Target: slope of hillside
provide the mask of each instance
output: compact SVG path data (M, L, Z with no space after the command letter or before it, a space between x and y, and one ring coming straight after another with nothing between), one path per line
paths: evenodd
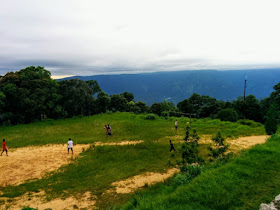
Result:
M84 80L96 80L104 91L109 94L118 94L126 91L134 94L136 101L143 101L150 105L155 102L162 102L163 100L168 98L176 104L180 101L189 97L194 93L211 96L219 100L232 100L243 95L244 81L246 75L247 77L247 84L246 95L253 94L259 99L267 97L273 90L273 86L280 82L280 69L263 69L261 70L251 70L221 71L211 70L189 71L163 72L134 74L108 75L84 76L77 76L77 78ZM66 78L64 79L69 79L74 77Z

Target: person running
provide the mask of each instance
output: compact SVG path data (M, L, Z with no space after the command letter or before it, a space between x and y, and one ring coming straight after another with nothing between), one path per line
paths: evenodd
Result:
M5 139L3 139L2 147L2 151L1 155L2 157L3 152L6 151L6 156L8 156L8 152Z
M172 143L170 139L170 153L172 150L176 151L173 144Z
M176 131L178 127L178 123L176 119L175 121L175 127Z
M70 151L71 149L72 153L73 156L73 142L70 137L67 143L68 147L68 155L69 153L69 149Z
M110 136L112 135L111 131L111 127L108 123L107 130L107 135L111 135Z

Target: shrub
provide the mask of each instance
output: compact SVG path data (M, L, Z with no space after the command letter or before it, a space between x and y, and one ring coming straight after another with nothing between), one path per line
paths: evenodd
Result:
M156 118L155 114L149 114L147 115L146 115L145 119L150 120L155 120Z
M219 119L223 121L229 121L234 122L238 120L238 113L236 112L237 111L231 108L225 108L227 109L223 109L218 112L217 117Z

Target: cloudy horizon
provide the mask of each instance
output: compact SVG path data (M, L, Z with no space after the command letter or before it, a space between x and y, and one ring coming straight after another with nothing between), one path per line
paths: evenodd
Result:
M215 0L210 1L204 0L186 1L180 0L164 1L154 0L150 1L144 0L140 1L128 0L81 1L67 0L53 1L17 0L7 1L1 0L0 21L1 28L0 33L0 75L10 71L16 71L29 66L43 66L55 76L64 75L87 75L148 72L182 70L216 69L216 70L239 69L280 68L280 30L278 26L280 15L278 11L280 4L279 0L248 0L244 1L238 0L233 1Z

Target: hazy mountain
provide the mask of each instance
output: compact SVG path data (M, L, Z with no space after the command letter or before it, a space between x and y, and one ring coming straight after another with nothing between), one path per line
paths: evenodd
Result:
M64 79L78 78L82 80L96 80L104 91L110 95L113 94L118 94L125 91L133 93L136 101L143 101L150 105L155 102L161 102L165 99L168 99L176 104L180 101L189 97L194 93L197 93L203 95L208 95L217 99L227 100L231 101L239 96L243 96L244 90L244 84L245 76L247 76L247 82L246 95L253 94L259 99L267 97L273 90L273 86L280 82L280 69L263 69L261 70L233 70L223 71L211 70L189 71L163 72L151 73L131 74L109 75L83 76L70 77Z

